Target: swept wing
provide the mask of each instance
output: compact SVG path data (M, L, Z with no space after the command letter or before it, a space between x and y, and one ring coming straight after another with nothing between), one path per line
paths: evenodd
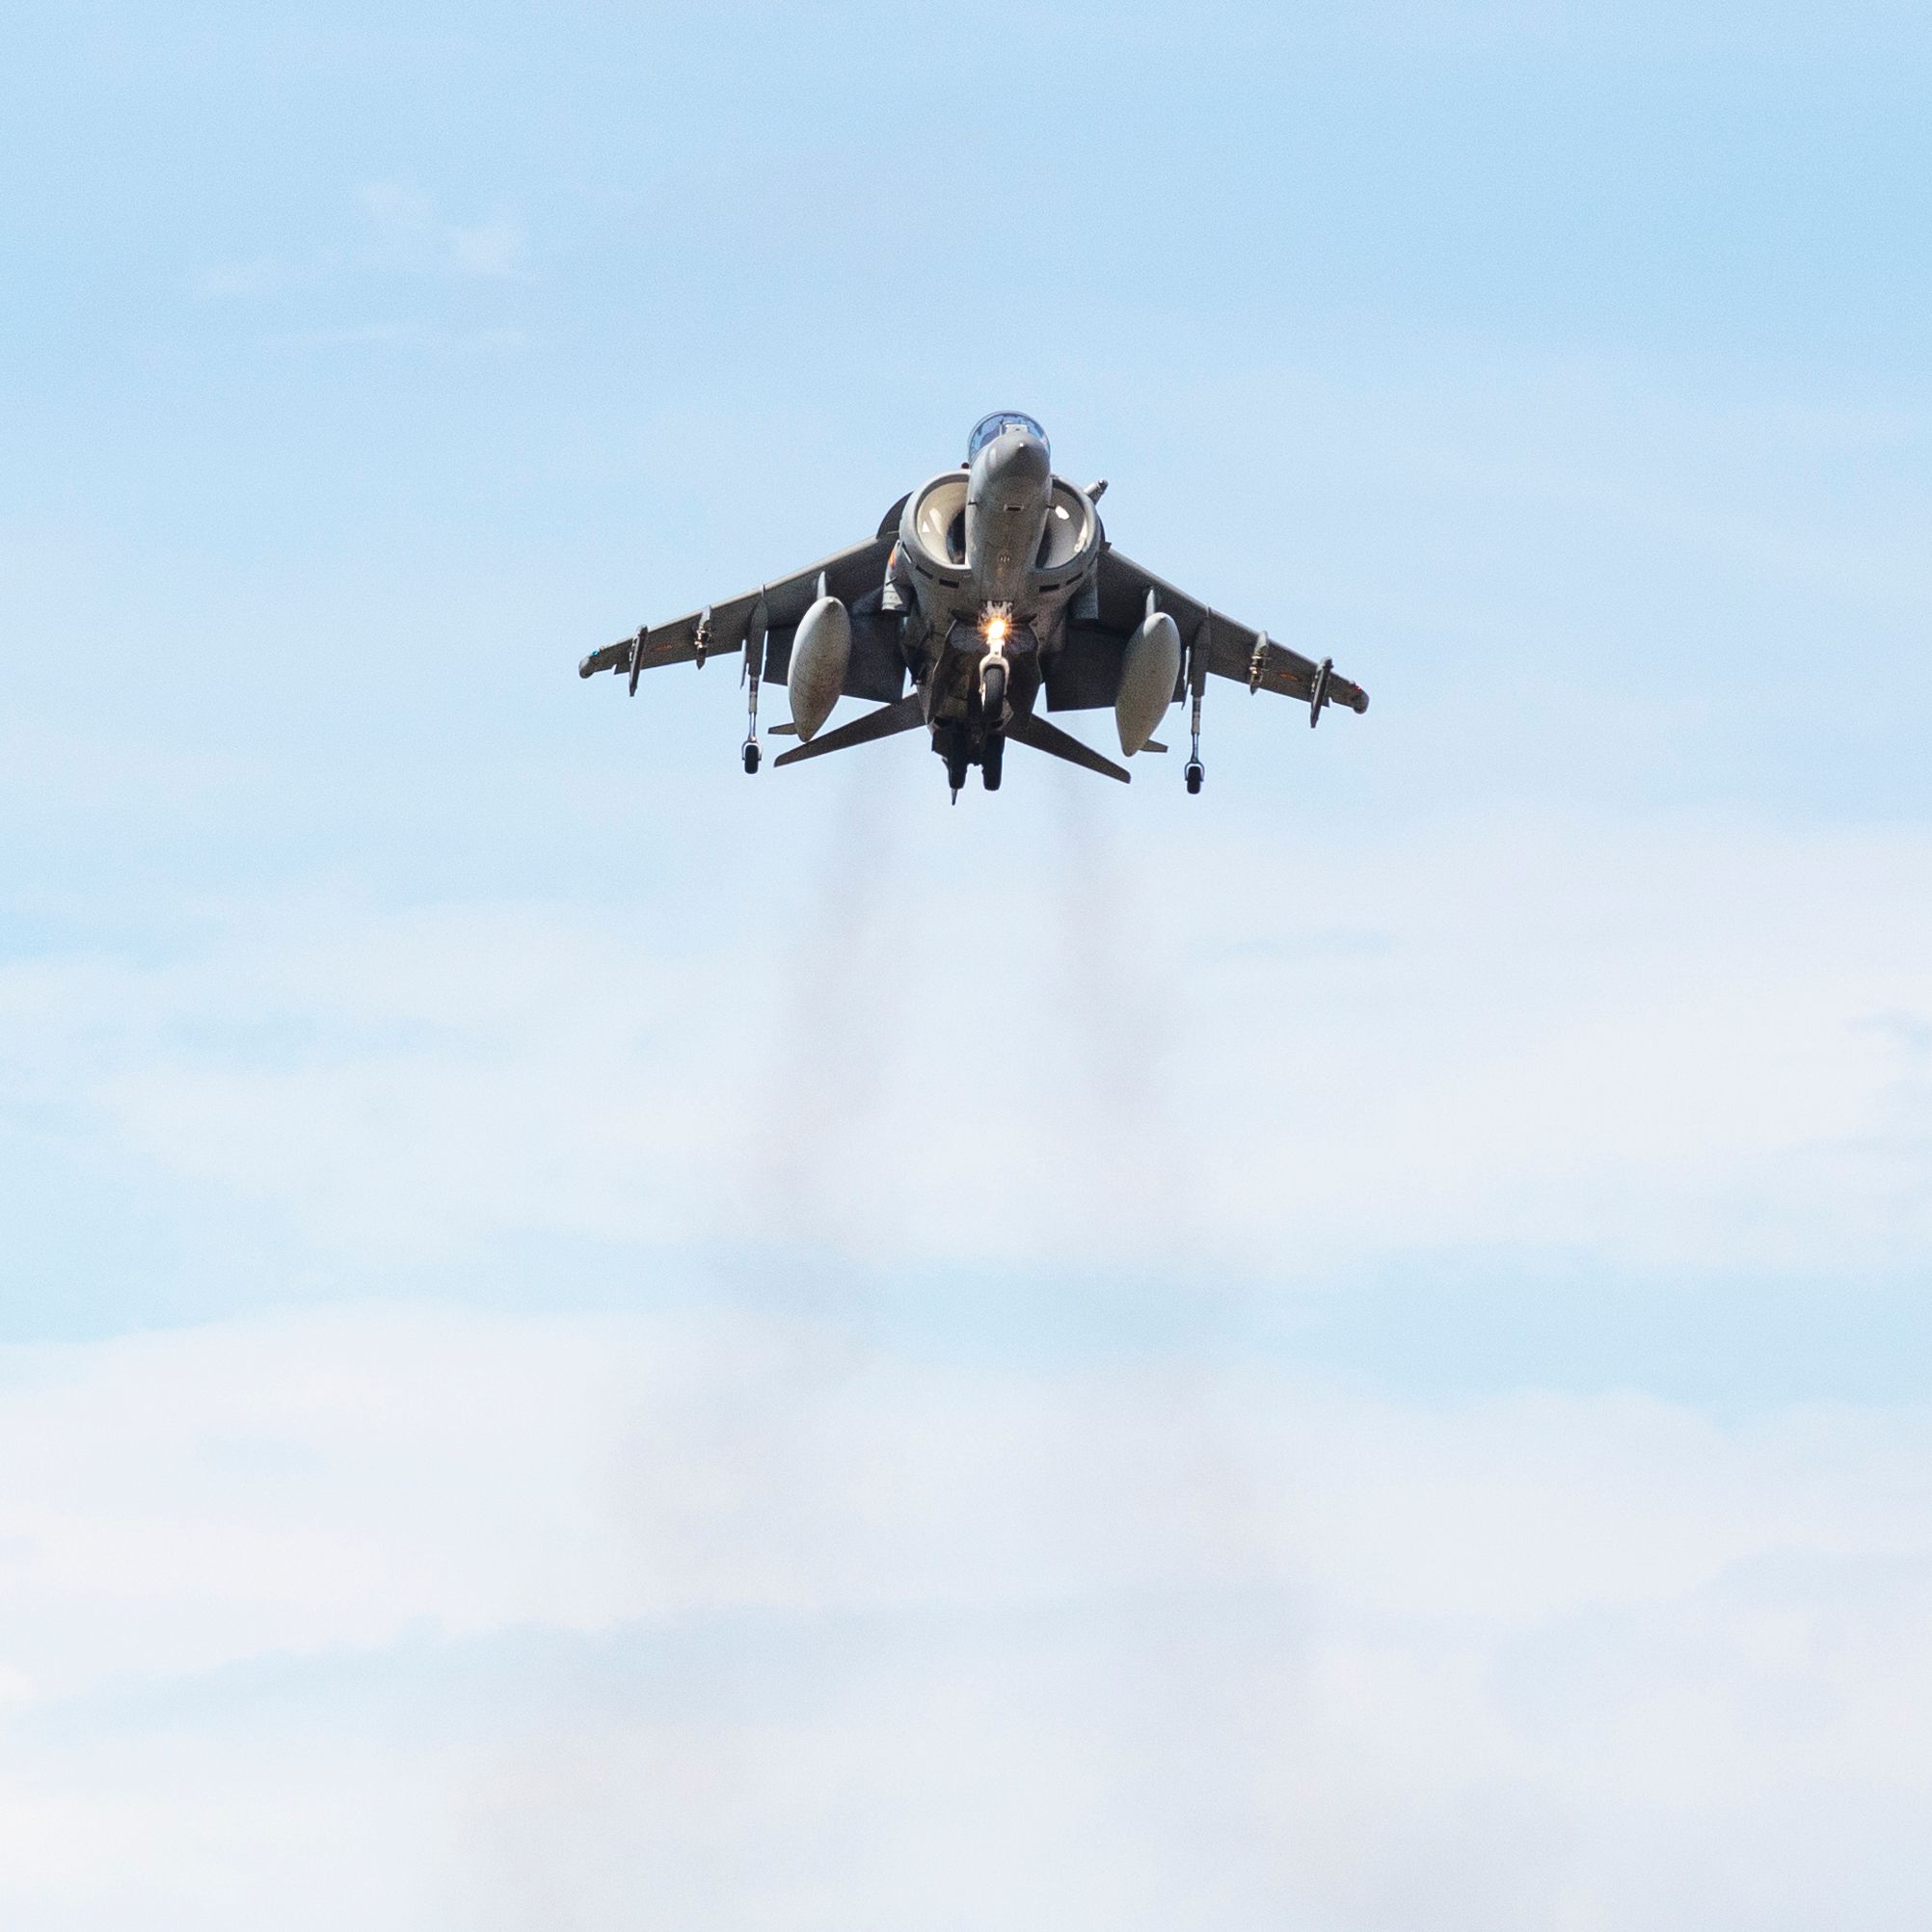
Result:
M788 673L792 641L797 626L815 599L819 576L823 574L829 593L846 603L853 616L853 649L845 688L848 695L895 701L903 689L903 667L892 647L897 638L897 623L878 612L879 595L894 539L882 534L755 589L604 647L580 660L579 675L585 679L605 671L623 675L698 659L701 627L710 620L702 649L707 657L741 652L755 611L764 600L768 635L761 675L781 683Z
M1112 706L1117 694L1121 648L1143 617L1148 590L1156 592L1160 608L1174 617L1191 660L1199 640L1201 671L1311 703L1316 696L1362 713L1368 707L1368 694L1357 684L1323 665L1221 614L1110 547L1098 562L1098 622L1071 627L1060 664L1048 668L1048 708L1057 711Z

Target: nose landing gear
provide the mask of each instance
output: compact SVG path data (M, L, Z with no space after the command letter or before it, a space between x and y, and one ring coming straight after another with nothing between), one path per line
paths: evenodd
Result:
M1003 719L1007 677L1007 665L1004 656L989 656L983 665L980 685L980 714L990 727L997 729Z

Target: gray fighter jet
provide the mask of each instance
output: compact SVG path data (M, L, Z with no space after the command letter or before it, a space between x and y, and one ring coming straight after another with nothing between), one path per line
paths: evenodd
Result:
M740 654L750 719L741 758L747 774L759 769L758 703L764 682L786 681L792 719L772 729L802 740L776 760L780 766L923 727L945 764L954 798L977 764L987 791L998 790L1009 739L1127 783L1129 771L1039 714L1113 708L1122 756L1167 749L1152 737L1171 703L1191 699L1193 751L1184 772L1190 793L1201 791L1200 729L1203 693L1210 674L1306 702L1312 727L1329 703L1365 712L1367 693L1333 671L1213 610L1112 549L1095 509L1106 483L1079 489L1053 473L1047 435L1031 416L1006 411L985 417L971 434L966 463L915 490L887 512L874 537L773 583L605 647L580 661L581 677L608 671L627 677L633 697L644 669ZM830 731L821 730L841 695L873 702L879 707Z

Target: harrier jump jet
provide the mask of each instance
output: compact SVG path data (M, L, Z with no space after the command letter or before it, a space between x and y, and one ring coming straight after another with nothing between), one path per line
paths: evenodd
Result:
M772 730L801 741L775 761L781 766L923 727L944 762L954 798L977 764L987 791L999 789L1006 742L1018 742L1126 783L1129 771L1040 714L1112 708L1123 757L1165 749L1153 736L1171 703L1191 699L1192 754L1184 771L1189 793L1201 791L1201 705L1209 674L1305 701L1312 727L1330 702L1362 713L1369 702L1361 687L1188 596L1110 547L1095 508L1106 483L1080 489L1053 473L1046 432L1030 416L1008 412L986 416L971 434L966 463L915 490L887 512L875 537L761 588L607 646L580 661L581 677L608 671L627 677L633 697L644 669L740 653L749 721L741 758L747 774L759 770L758 703L764 682L785 681L792 718ZM828 731L821 730L841 695L873 702L878 708Z

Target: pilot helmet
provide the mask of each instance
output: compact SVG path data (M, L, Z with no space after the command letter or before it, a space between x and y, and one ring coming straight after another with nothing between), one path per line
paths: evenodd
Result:
M1022 413L1003 410L987 416L977 424L969 441L967 463L971 464L984 445L1009 428L1029 433L1051 450L1046 433L1037 420Z

